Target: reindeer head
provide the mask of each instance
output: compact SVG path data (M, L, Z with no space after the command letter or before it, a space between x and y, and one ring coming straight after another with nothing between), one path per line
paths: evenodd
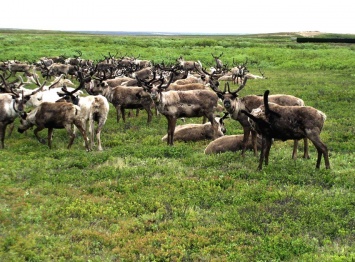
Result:
M171 83L173 79L173 71L171 74L168 83L164 85L164 78L162 74L160 74L160 76L157 80L156 76L156 72L153 72L153 77L152 79L147 81L145 80L140 79L136 77L138 86L141 86L145 91L149 93L152 99L155 103L159 103L160 99L160 94L167 88L168 88Z
M224 108L231 114L234 113L239 106L239 102L238 93L240 90L244 88L244 85L240 85L238 89L235 91L231 92L229 82L226 82L225 85L224 90L223 92L219 90L218 89L218 88L214 83L210 81L210 84L212 88L217 94L219 98L223 101Z

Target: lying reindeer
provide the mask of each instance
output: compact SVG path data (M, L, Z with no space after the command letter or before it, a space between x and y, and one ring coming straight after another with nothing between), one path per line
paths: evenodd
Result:
M176 126L174 133L174 141L185 141L183 142L192 141L209 140L213 140L222 136L227 132L224 125L224 119L228 116L227 112L222 118L220 117L215 118L218 125L218 131L219 132L215 133L212 126L210 122L202 124L188 124ZM162 141L167 141L168 135L165 135L162 139Z
M229 135L227 136L223 136L216 139L209 143L204 152L206 154L217 154L227 152L236 152L242 149L244 145L243 143L244 135ZM251 150L253 150L253 146L250 138L247 142L246 145L246 149ZM257 140L257 147L259 151L261 148L261 139L258 135Z

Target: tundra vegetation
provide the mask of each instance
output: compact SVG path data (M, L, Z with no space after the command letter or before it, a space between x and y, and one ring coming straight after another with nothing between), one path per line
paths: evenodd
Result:
M117 123L115 109L111 103L107 121L101 133L103 151L85 152L82 139L75 139L70 150L66 149L69 137L64 129L54 130L54 142L51 149L40 144L30 130L23 134L16 132L5 138L4 148L0 152L0 260L7 261L355 261L355 154L354 100L355 94L355 46L350 44L316 43L296 43L297 34L280 34L225 36L130 36L92 35L60 32L3 30L0 34L0 61L14 60L35 62L44 57L75 56L79 49L81 58L98 61L108 54L126 55L166 64L173 63L181 56L188 61L200 61L204 68L217 67L211 54L220 55L224 66L247 61L250 73L257 74L260 67L267 79L249 79L239 96L262 94L268 89L273 94L281 93L293 95L302 99L306 104L324 112L327 116L320 137L329 149L330 169L313 167L318 153L311 142L309 146L310 159L291 159L293 141L274 141L270 154L269 165L258 171L256 165L258 158L250 151L246 151L244 159L239 152L227 152L220 154L203 154L209 140L193 142L175 142L173 146L167 146L160 138L167 133L167 120L163 115L154 116L147 126L147 113L142 111L136 116ZM235 120L225 119L226 135L239 135L243 133L241 125ZM200 118L185 118L185 124L202 122ZM17 131L19 117L13 122ZM231 89L235 90L239 87L231 84Z

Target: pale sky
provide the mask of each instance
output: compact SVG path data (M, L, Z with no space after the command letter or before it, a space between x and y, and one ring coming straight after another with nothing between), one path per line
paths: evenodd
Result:
M219 34L271 33L282 32L317 31L329 33L344 33L355 34L355 10L352 0L321 1L315 0L245 0L241 1L231 0L198 1L194 0L178 0L174 1L164 0L95 0L91 1L63 0L54 1L46 0L7 0L2 3L2 10L0 20L0 28L33 29L71 31L111 31L156 32L175 32Z

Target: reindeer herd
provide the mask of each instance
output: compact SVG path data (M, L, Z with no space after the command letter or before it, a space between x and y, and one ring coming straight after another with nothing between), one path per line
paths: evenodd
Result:
M40 58L38 62L26 63L14 60L0 62L0 140L0 148L4 149L5 132L8 125L10 136L17 118L21 119L17 131L22 133L34 126L34 136L42 143L47 143L51 149L54 129L65 128L69 136L68 149L72 146L78 129L84 140L86 150L91 151L97 144L97 150L103 150L100 135L108 117L109 103L116 109L116 121L126 121L126 110L136 110L136 116L143 108L147 114L147 125L151 122L154 115L164 115L167 120L167 135L161 139L171 146L177 141L212 140L205 150L205 154L213 154L239 150L244 158L246 150L253 150L255 155L260 151L258 170L262 170L263 163L268 164L269 152L274 139L285 140L294 140L292 159L297 157L298 140L304 139L304 158L309 158L308 149L308 138L315 146L318 153L316 168L320 168L320 163L323 155L326 169L330 168L327 146L319 138L326 118L325 114L314 108L305 105L303 100L294 96L281 94L269 95L269 91L265 92L264 97L255 95L239 97L239 91L245 87L248 79L265 79L264 74L258 75L251 74L247 68L247 61L237 65L233 59L233 67L229 68L221 61L222 53L218 56L211 54L216 66L206 70L200 61L185 61L181 55L175 63L167 65L163 62L159 64L133 57L124 56L118 58L110 53L101 60L95 62L81 58L82 53L77 51L78 55L71 58L64 57ZM224 121L228 117L239 122L243 129L243 134L227 136ZM203 117L202 124L186 124L176 126L178 119ZM48 136L46 140L39 136L39 132L44 129L48 129ZM231 91L231 84L239 86L235 91ZM219 85L224 81L224 91ZM76 86L72 81L80 83ZM218 115L224 111L224 116Z

